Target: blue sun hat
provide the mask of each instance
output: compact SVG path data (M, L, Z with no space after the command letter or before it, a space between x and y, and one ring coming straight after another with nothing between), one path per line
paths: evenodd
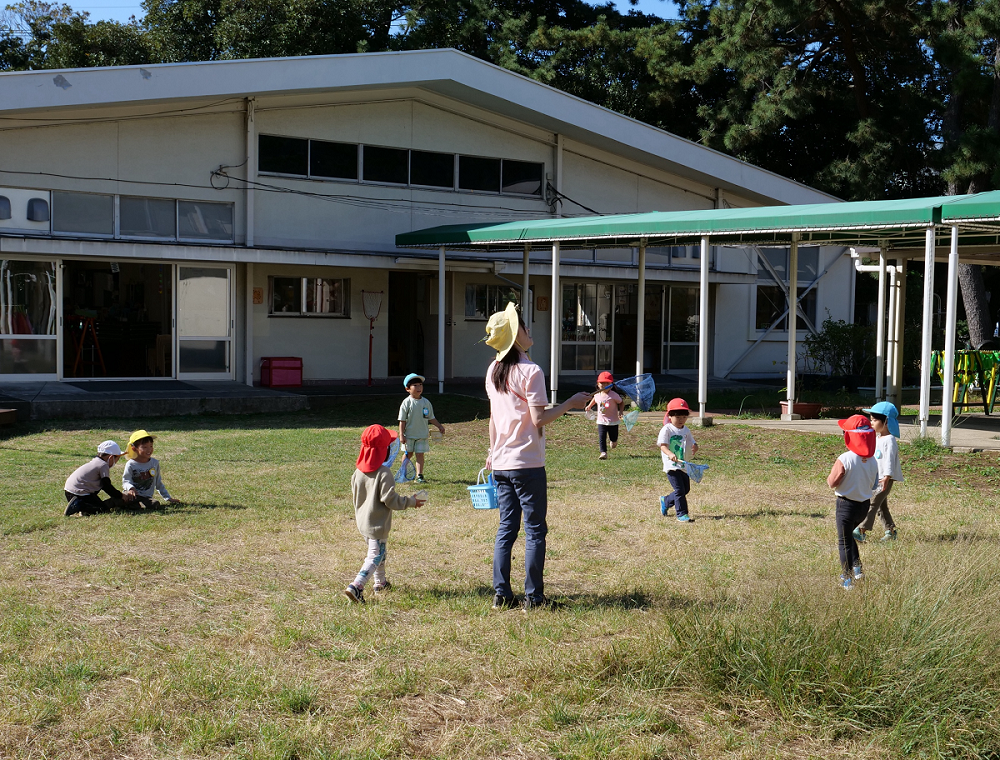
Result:
M425 377L416 373L410 373L405 377L403 382L404 388L408 389L411 384L415 381L418 381L422 383L425 381Z
M898 409L890 402L884 401L876 404L873 407L862 410L867 413L881 415L887 417L886 421L890 434L897 438L900 436L899 424L897 419L898 415Z

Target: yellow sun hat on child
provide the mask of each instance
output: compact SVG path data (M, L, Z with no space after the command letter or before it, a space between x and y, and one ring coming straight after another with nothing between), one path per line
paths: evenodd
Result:
M494 313L489 319L486 325L487 337L485 341L487 345L497 351L497 361L501 360L510 350L514 346L518 333L519 323L516 305L512 300L503 312Z
M155 440L156 436L151 434L144 429L140 429L132 433L129 439L126 449L126 455L128 459L136 459L136 452L134 447L134 443L145 438L149 438Z

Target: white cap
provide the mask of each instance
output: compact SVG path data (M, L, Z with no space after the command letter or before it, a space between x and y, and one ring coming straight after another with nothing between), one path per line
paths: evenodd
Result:
M116 456L121 456L122 452L118 444L112 440L107 440L98 445L97 450L99 454L106 454Z

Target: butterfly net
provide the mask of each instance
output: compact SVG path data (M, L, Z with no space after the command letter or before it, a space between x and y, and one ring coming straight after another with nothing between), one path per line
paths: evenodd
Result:
M685 471L694 483L701 483L704 472L709 468L709 465L703 465L685 461L681 461L678 463L683 465Z
M390 468L392 467L398 454L400 447L400 443L398 437L392 441L388 450L386 459L383 465Z
M617 381L613 386L618 392L629 396L642 411L649 411L651 407L655 393L655 383L651 374L644 374Z
M414 480L416 476L416 471L414 466L408 455L404 455L399 468L395 476L395 483L404 483Z
M640 409L634 409L623 415L623 421L627 432L630 432L637 423L639 418Z

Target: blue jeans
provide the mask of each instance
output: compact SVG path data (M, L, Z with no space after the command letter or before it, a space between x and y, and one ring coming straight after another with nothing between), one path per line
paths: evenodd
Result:
M690 490L690 478L687 473L681 470L671 470L666 473L669 481L674 490L671 494L666 497L667 508L673 507L678 517L688 513L688 509L686 497Z
M495 542L493 564L493 583L495 594L511 600L514 596L510 583L512 547L518 536L523 514L525 533L525 596L534 601L544 600L544 588L543 577L546 547L547 483L545 468L541 467L519 470L494 471L493 475L497 485L500 520Z

